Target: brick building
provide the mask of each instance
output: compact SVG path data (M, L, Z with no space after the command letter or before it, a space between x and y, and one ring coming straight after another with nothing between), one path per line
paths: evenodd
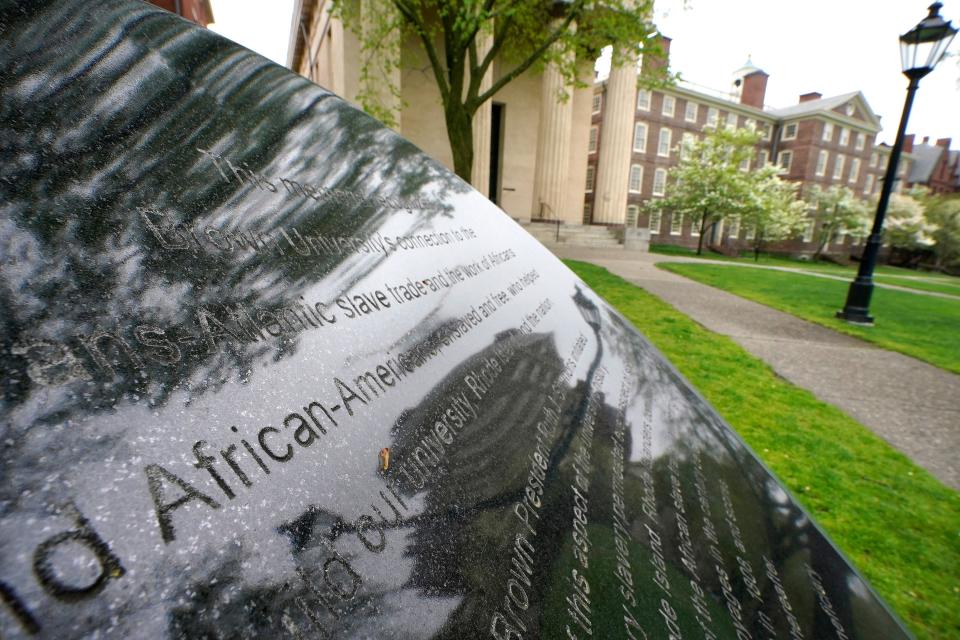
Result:
M699 240L697 227L678 215L647 213L642 204L666 194L670 187L668 170L679 162L684 140L702 137L706 129L723 126L756 128L762 136L745 170L772 161L781 167L785 178L800 183L800 195L806 195L815 185L824 188L840 184L865 199L879 192L890 149L876 145L876 136L882 127L860 91L829 97L814 92L801 95L796 105L779 109L765 108L764 101L768 75L749 61L734 73L729 92L713 92L682 83L666 89L636 90L631 135L632 147L628 170L627 204L620 224L649 228L652 242L695 247ZM601 199L609 199L609 194L596 193L597 175L604 170L599 160L606 121L607 81L595 84L589 138L583 224L597 224L593 214ZM753 230L742 227L735 218L712 227L706 245L747 248ZM798 253L813 252L816 222L813 217L800 237L777 245L778 250ZM850 249L860 241L841 236L827 250L839 253ZM913 159L908 150L901 158L900 175L910 170Z
M950 149L951 139L947 138L938 139L935 144L931 145L928 137L924 137L922 144L914 144L914 135L907 136L910 143L915 160L907 180L907 186L926 186L933 194L943 194L960 192L960 151Z

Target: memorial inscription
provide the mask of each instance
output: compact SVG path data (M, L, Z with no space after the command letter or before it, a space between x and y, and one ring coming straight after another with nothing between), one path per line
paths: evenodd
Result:
M0 638L567 638L795 640L909 638L902 625L737 436L636 330L486 199L392 132L330 93L240 47L148 5L126 0L0 2L0 301L0 373Z

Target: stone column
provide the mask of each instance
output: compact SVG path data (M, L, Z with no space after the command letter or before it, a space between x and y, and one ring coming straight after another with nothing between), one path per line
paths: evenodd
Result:
M472 121L473 155L471 174L471 185L486 197L491 198L496 194L489 193L492 114L492 103L488 99L475 113ZM477 52L478 60L482 60L490 50L493 40L492 32L485 30L481 30L476 37ZM480 94L492 87L492 71L493 65L491 65L482 79L480 87Z
M573 114L572 85L566 82L556 63L550 63L544 70L541 81L539 120L531 218L561 219L561 210L567 203L563 203L563 195L567 185L567 171L569 160Z
M401 104L400 35L397 29L393 29L387 34L383 33L382 25L395 22L389 16L396 12L395 5L387 0L361 0L361 20L363 40L366 47L363 52L367 59L366 71L361 71L361 98L371 103L372 109L368 109L372 115L384 121L397 131L401 131ZM376 42L371 47L371 41Z
M611 68L604 97L605 101L598 162L594 188L595 200L593 211L593 220L600 223L623 224L625 220L635 109L637 76L636 55L629 55L623 64Z

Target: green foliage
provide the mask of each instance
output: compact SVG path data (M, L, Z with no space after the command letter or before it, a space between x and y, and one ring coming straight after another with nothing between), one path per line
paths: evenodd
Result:
M399 88L385 89L380 86L400 64L400 43L413 36L424 55L439 89L456 173L469 182L473 158L472 119L477 110L503 88L527 70L553 64L571 86L577 84L584 60L591 63L604 45L614 45L614 63L632 63L639 52L655 58L662 56L651 21L653 0L577 0L567 3L495 0L480 0L427 2L423 0L332 0L334 12L357 34L364 52L363 79L366 87L359 96L366 111L380 115L390 110L382 105L382 97L397 98ZM498 73L493 75L494 61L498 60Z
M703 240L709 227L726 218L738 216L746 223L766 232L771 239L796 230L798 216L802 215L802 208L794 204L796 188L777 177L777 168L767 165L748 172L745 168L753 157L759 134L749 129L724 128L710 129L702 139L682 143L680 163L670 171L671 184L666 197L648 203L649 208L684 216L700 228L700 242L697 253L701 253Z
M817 186L813 187L807 197L809 203L815 211L817 228L816 235L817 248L813 256L817 258L822 254L828 243L834 240L838 234L845 232L855 237L865 236L868 222L868 205L860 199L848 188L838 185L834 185L825 190Z
M710 332L657 298L600 268L586 263L567 262L574 271L621 312L690 380L801 502L878 591L902 617L920 640L934 640L955 637L960 633L960 609L956 606L958 590L952 572L943 568L960 566L960 546L956 545L957 525L960 520L960 494L946 487L870 431L834 407L816 399L812 394L788 383L730 339Z
M934 244L934 252L936 256L937 266L948 268L960 268L960 193L946 196L933 197L925 201L925 213L927 222L934 227L931 234Z
M936 228L927 218L923 204L917 199L908 194L892 193L888 205L884 226L884 240L894 247L906 249L913 249L931 246L934 242L932 235Z
M709 264L659 263L659 267L842 332L925 361L953 372L960 373L960 342L956 338L960 320L960 300L950 299L881 288L874 289L870 310L877 319L874 327L857 326L835 318L835 312L842 307L850 283L788 272Z

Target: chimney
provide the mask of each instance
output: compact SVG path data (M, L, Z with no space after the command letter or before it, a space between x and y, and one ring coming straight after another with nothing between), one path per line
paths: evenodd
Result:
M951 142L951 138L941 138L936 141L936 145L944 148L949 149Z
M657 36L652 39L650 57L645 54L642 61L641 72L643 75L656 76L662 69L664 74L669 66L669 56L670 46L672 39L661 34L657 34Z
M740 101L743 104L761 109L763 108L768 75L760 69L747 75L743 79L743 83Z
M902 151L905 153L912 153L915 139L915 134L908 134L904 136Z
M818 92L808 92L810 93L801 94L799 97L799 103L802 103L815 100L818 100L822 98L822 94Z
M924 136L923 140L923 144L925 145L929 144L929 136Z

